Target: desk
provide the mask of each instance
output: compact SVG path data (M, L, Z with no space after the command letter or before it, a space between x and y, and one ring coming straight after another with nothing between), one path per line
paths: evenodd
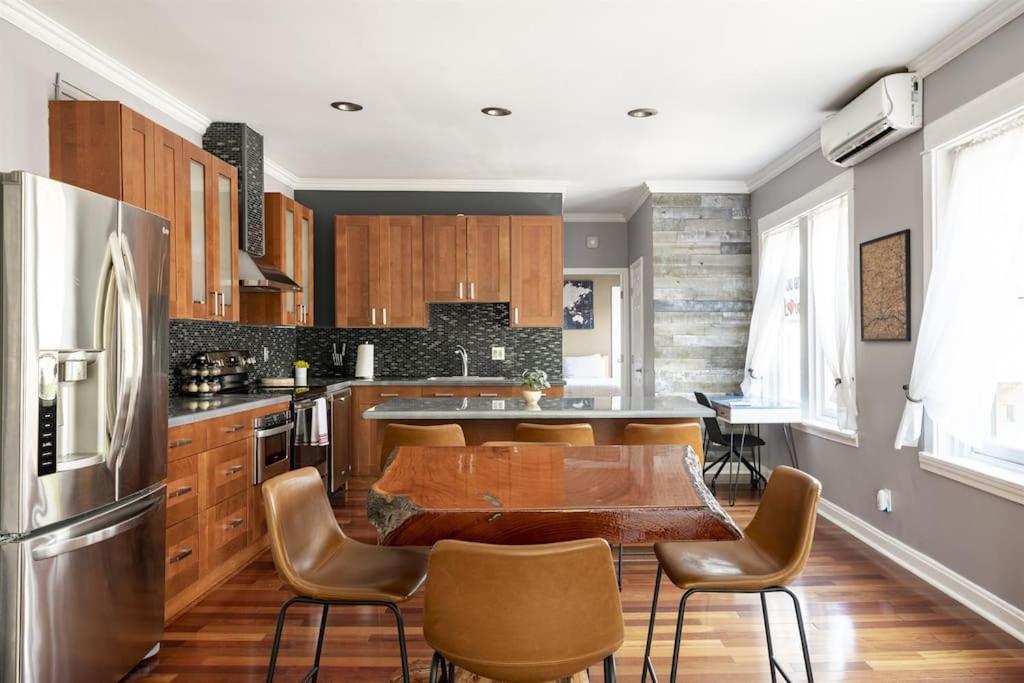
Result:
M741 396L720 395L711 397L710 400L718 418L728 424L742 427L740 438L741 449L745 437L750 427L766 424L782 424L784 438L793 468L799 468L798 459L792 434L791 425L802 421L802 408L798 405L786 404Z
M381 544L429 546L445 538L504 544L535 544L599 537L613 544L647 544L664 540L735 540L742 534L705 486L700 465L690 448L675 446L606 446L586 447L540 446L492 447L399 447L392 462L368 493L368 518L378 531Z

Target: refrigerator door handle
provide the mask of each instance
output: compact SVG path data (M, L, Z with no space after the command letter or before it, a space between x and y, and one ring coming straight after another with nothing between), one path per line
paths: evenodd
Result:
M125 305L124 332L120 341L122 348L126 348L128 360L127 379L128 392L124 426L119 451L116 455L116 467L120 469L126 450L126 446L134 426L136 409L142 381L143 351L142 313L137 291L137 277L132 266L133 262L128 244L125 238L121 235L118 256L121 260L121 271L125 278L124 288L127 294Z
M66 536L59 533L54 535L59 537L32 549L32 557L34 561L38 561L48 559L102 542L135 528L142 524L149 513L163 502L163 496L153 498L148 501L142 501L131 506L131 510L140 506L142 509L126 519L110 526L76 535L72 533Z
M112 351L113 379L113 389L116 396L113 407L113 415L110 439L108 467L114 471L118 466L126 435L127 410L126 405L130 392L128 385L124 346L127 342L125 331L125 325L130 316L129 296L126 285L127 276L118 235L112 233L108 240L107 257L111 266L115 291L115 304L109 312L114 320L105 322L104 328L114 327L110 338L104 341L108 344L107 351Z

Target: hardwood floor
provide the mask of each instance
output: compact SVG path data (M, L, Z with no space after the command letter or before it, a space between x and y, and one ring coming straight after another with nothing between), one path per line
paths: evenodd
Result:
M832 525L819 519L812 555L807 570L793 588L803 603L814 671L817 681L1024 681L1024 645ZM269 553L264 554L168 626L159 656L129 677L132 682L263 681L279 607L288 596L277 579ZM680 669L682 681L770 681L759 602L756 596L696 596L688 602ZM366 608L332 609L320 681L389 681L400 671L394 622L385 611ZM639 561L626 564L622 597L627 639L617 656L619 681L639 681L655 571L654 562ZM277 680L298 681L311 663L319 617L319 608L293 608L286 623ZM777 655L794 680L804 680L793 611L785 596L773 596L768 598ZM665 581L656 625L655 664L663 681L668 679L675 616L680 592ZM374 542L375 534L365 518L365 493L354 492L335 515L351 537ZM422 600L419 596L403 606L412 663L424 667L432 654L421 636ZM757 500L749 494L728 510L742 527L755 511ZM600 679L599 665L593 670L595 682Z

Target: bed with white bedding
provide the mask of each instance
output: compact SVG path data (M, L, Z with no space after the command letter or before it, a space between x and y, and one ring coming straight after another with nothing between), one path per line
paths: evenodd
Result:
M565 382L564 395L568 397L602 397L619 396L621 392L620 382L612 377L608 376L608 365L607 358L600 354L593 354L582 356L568 356L563 359L563 378Z

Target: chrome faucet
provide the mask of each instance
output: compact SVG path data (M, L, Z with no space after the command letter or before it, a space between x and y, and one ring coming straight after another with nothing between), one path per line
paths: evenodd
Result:
M462 363L462 377L469 377L468 359L468 355L466 349L460 345L456 345L456 349L455 354L461 357Z

